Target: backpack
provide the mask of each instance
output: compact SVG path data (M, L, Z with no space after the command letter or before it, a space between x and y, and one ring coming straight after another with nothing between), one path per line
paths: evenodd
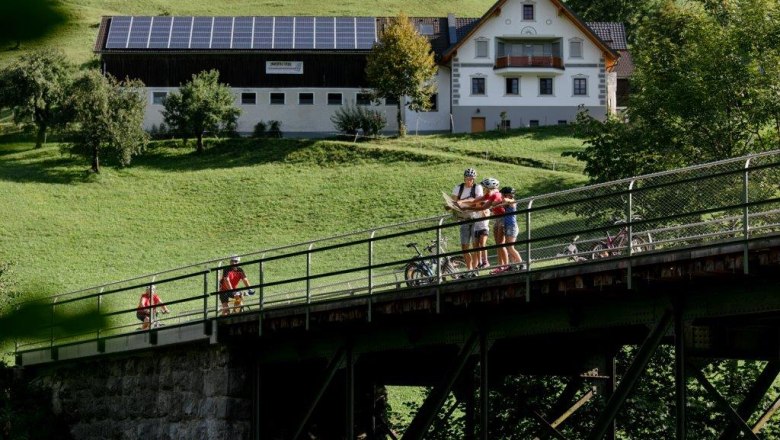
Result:
M475 198L476 192L475 194L476 184L474 184L471 188L470 194L470 198ZM463 192L465 185L465 183L461 183L460 186L460 188L458 194L458 199L461 199L461 196Z

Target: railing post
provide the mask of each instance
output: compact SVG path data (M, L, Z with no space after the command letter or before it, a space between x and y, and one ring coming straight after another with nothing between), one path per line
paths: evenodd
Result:
M220 314L220 300L219 296L220 286L220 277L222 273L221 266L222 262L220 261L217 268L215 272L215 289L216 295L214 295L215 301L215 318L219 318Z
M204 334L210 334L206 331L208 320L208 271L203 273L203 316L204 330Z
M311 251L313 247L313 243L308 246L306 257L306 316L305 329L309 331L310 325L310 315L311 293Z
M264 261L265 253L263 253L260 260L258 264L258 271L259 269L258 278L258 296L258 306L259 310L258 317L258 336L262 336L262 326L264 306Z
M442 225L444 221L444 218L441 218L437 226L436 233L436 249L435 253L436 271L436 275L437 285L441 285L442 281L442 263L440 255L441 251L442 236L441 231ZM441 306L441 296L440 287L436 287L436 313L439 314Z
M101 287L99 294L97 298L97 313L99 317L101 313L102 296L102 293L105 287ZM99 342L101 329L99 326L96 331L96 338Z
M53 350L54 340L54 325L55 307L57 299L56 299L52 302L51 306L50 319L50 348L52 348Z
M526 302L530 302L530 271L532 262L531 259L531 209L534 201L532 198L528 203L526 210L526 290L525 294L526 298Z
M373 285L373 243L376 231L375 230L370 233L368 244L368 300L367 321L370 322L372 321Z
M744 240L743 261L743 273L747 275L749 272L749 260L748 262L749 254L748 244L749 232L749 209L748 205L749 199L749 170L751 159L747 159L744 167L743 180L743 236Z
M627 288L631 291L633 287L632 282L633 278L632 267L633 241L633 191L636 180L631 180L628 187L627 216L627 229L628 251L627 280Z

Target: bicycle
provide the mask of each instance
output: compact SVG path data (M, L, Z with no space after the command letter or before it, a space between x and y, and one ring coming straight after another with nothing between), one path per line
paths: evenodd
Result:
M466 267L465 260L460 256L445 256L438 258L438 262L434 255L434 250L438 246L435 239L430 244L423 249L429 254L427 258L420 250L417 243L410 243L405 246L408 248L412 248L416 251L417 256L407 263L404 269L404 275L406 282L409 287L415 287L435 283L437 274L437 266L441 265L441 271L442 279L459 279L465 276L464 271ZM439 249L439 253L446 252L446 241L443 240Z
M618 220L613 224L622 226L617 235L611 236L608 231L605 239L597 242L592 249L591 254L591 259L605 258L611 256L616 256L621 255L623 250L628 248L628 226L624 220ZM652 236L648 233L640 235L633 235L631 242L632 253L637 253L652 249ZM641 220L638 216L635 220ZM642 235L646 235L645 239Z
M579 251L577 246L577 242L581 236L577 235L572 240L564 249L565 250L561 253L556 254L556 257L567 257L568 261L580 262L586 260L586 258L579 255Z

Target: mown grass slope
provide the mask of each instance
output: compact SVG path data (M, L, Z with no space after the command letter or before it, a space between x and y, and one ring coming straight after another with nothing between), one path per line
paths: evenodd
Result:
M0 225L0 259L14 262L19 279L49 292L71 290L240 252L245 252L439 214L441 210L441 191L448 192L461 178L464 167L476 167L482 176L493 175L505 184L515 186L521 196L537 194L585 183L582 174L529 167L476 154L488 145L480 138L443 136L356 143L327 140L261 140L242 139L214 141L203 156L177 142L158 142L126 169L104 168L100 175L91 174L82 160L62 155L55 144L36 151L30 142L0 143ZM535 134L523 131L491 140L519 162L539 159L536 136L562 139L559 148L579 149L579 141L558 127Z

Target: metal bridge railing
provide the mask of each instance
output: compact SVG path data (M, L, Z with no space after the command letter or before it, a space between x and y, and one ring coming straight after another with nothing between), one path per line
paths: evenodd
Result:
M517 200L516 218L520 230L515 246L527 264L525 272L601 258L624 258L629 260L627 281L631 282L631 258L634 254L706 245L725 240L747 240L753 236L780 233L780 150ZM442 264L432 264L433 271L408 283L407 263L421 259L436 262L444 257L459 257L459 225L477 220L459 222L447 216L438 216L254 252L246 255L241 265L257 294L246 297L240 312L249 313L290 306L306 307L307 328L310 308L315 303L358 297L366 297L367 317L371 320L374 297L385 292L413 288L420 285L458 282L463 272L445 273ZM137 331L141 323L135 320L136 304L141 291L155 283L163 299L175 312L170 316L152 316L157 325L175 326L210 321L221 318L218 296L219 274L224 267L220 259L208 261L54 296L44 300L51 310L50 319L41 326L48 337L17 341L17 352L90 339L106 339ZM78 334L60 329L58 317L93 307L109 322L106 327L90 334ZM431 253L420 258L410 253L406 245L411 242L424 243L439 243ZM484 248L494 253L501 245L489 245ZM749 270L746 257L743 270ZM456 244L447 249L444 243Z

